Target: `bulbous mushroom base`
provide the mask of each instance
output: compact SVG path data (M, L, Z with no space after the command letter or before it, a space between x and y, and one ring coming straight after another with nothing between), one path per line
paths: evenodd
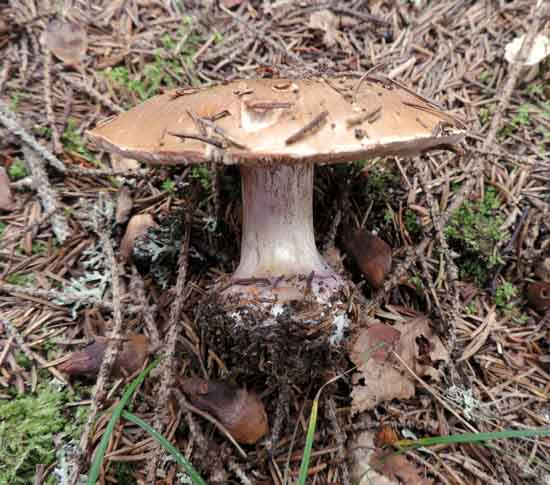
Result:
M219 295L213 295L209 302L201 306L201 311L197 321L209 350L214 352L237 379L270 385L289 384L304 386L315 384L321 385L337 373L345 370L348 366L345 350L351 340L350 336L354 328L347 310L346 296L341 292L336 292L328 302L320 303L314 299L283 303L259 304L253 305L236 302Z

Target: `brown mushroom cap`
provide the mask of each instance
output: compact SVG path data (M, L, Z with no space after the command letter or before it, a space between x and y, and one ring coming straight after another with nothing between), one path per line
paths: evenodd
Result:
M290 164L307 162L325 164L351 161L385 155L414 154L433 148L458 143L464 134L458 121L423 99L388 79L369 77L363 80L347 77L336 77L327 79L292 80L286 79L261 79L229 82L200 88L185 88L159 95L89 132L91 139L102 148L130 158L160 164L197 163L216 161L231 164L267 165L276 162ZM202 137L202 140L190 139L188 135Z

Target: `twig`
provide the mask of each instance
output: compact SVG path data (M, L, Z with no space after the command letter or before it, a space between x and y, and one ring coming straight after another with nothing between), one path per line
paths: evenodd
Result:
M161 343L159 331L154 317L153 308L149 305L142 277L134 266L132 269L132 277L130 283L130 290L135 296L135 301L139 302L141 308L140 313L144 322L152 342L154 348L159 348Z
M111 273L111 282L113 302L113 326L109 335L109 339L102 363L98 373L98 377L92 393L93 399L89 409L88 417L83 429L80 442L80 448L76 454L75 459L75 465L69 481L70 485L75 485L78 481L81 467L90 445L91 430L100 407L105 397L105 388L123 341L122 336L122 318L119 283L119 271L112 244L110 238L105 229L101 227L98 232L103 249L106 255Z
M111 302L104 301L77 293L65 292L53 290L47 290L30 287L19 286L0 282L0 292L3 292L15 295L26 295L37 298L52 300L59 300L66 304L78 303L82 305L98 306L111 311L113 307Z
M333 430L334 435L338 445L339 458L341 459L340 466L341 474L342 474L340 483L347 485L352 483L351 481L349 469L347 463L346 436L339 425L336 410L336 406L333 398L329 397L327 400L327 405L326 407Z
M26 161L32 174L33 186L40 198L41 204L46 212L51 212L51 224L53 232L60 243L62 243L66 240L70 233L69 227L63 214L58 210L59 204L56 192L51 188L46 171L42 164L42 160L29 148L24 146L23 151Z
M79 91L84 92L101 103L112 111L116 113L123 113L125 110L121 107L102 94L93 87L88 83L83 80L67 75L61 76L63 80L70 84Z
M0 100L0 123L4 125L8 130L11 133L21 138L22 141L31 148L50 164L60 172L65 173L66 169L65 165L54 155L44 147L28 132L18 123L14 115L6 104Z
M155 417L154 426L160 433L163 430L167 407L167 403L174 380L174 359L178 334L182 333L181 315L184 301L184 295L185 283L187 276L188 258L191 228L191 215L187 211L185 225L185 233L178 261L178 274L176 282L174 300L171 306L168 327L168 333L165 338L165 350L166 358L163 363L163 370L160 388L157 395L157 403L155 411ZM162 452L162 448L157 444L152 454L147 473L149 483L155 483L157 464Z
M49 218L53 215L56 210L59 210L59 207L54 207L47 210L41 215L39 219L23 228L16 234L8 238L3 238L0 242L0 250L12 243L23 237L27 233L39 228L39 227L47 222Z
M52 140L53 150L55 154L60 154L62 150L59 133L56 126L54 110L52 104L51 79L51 75L52 55L50 49L46 48L43 68L44 84L44 93L46 112L46 117L52 133Z

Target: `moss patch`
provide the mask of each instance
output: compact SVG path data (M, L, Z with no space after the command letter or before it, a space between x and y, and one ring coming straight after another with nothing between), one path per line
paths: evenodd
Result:
M37 394L16 398L7 402L0 402L0 484L32 484L36 465L41 464L49 465L55 458L54 436L65 428L67 421L62 412L62 407L66 400L66 393L47 387L40 387Z

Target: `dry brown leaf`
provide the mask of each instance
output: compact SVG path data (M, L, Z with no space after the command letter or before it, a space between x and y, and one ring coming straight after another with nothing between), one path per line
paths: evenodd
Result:
M309 28L320 30L324 31L323 42L329 47L335 46L338 33L338 18L329 10L321 10L311 14L309 22Z
M264 405L259 397L253 392L243 388L239 388L230 382L207 380L194 377L189 378L180 378L178 384L187 395L192 404L202 410L207 411L216 417L239 443L254 444L269 432L268 420Z
M418 317L404 322L400 322L393 326L386 325L379 322L374 322L362 331L355 341L351 353L351 359L358 367L359 372L355 373L352 378L354 387L352 393L352 412L356 413L372 409L381 402L393 399L409 399L415 395L415 379L396 360L391 358L391 350L395 351L418 377L427 376L439 381L440 373L434 366L437 361L448 361L449 355L440 339L434 335L429 325L429 320L424 317Z
M122 172L136 170L140 168L140 163L133 159L125 158L121 156L116 154L111 154L111 165L113 170L117 172Z
M86 53L88 42L86 30L81 26L76 24L58 20L55 20L49 23L43 35L43 42L48 49L58 58L67 64L74 65L80 64Z
M129 189L127 186L123 186L118 192L116 214L115 219L117 224L121 224L125 223L128 219L130 215L133 205L133 200Z
M157 226L150 214L139 214L132 217L129 222L125 233L120 245L120 254L123 261L128 261L131 257L135 240L139 237L147 233L147 229Z
M376 449L374 443L375 432L365 431L358 434L351 446L351 468L352 482L358 485L392 485L398 482L388 478L376 471L370 463L371 457L375 452Z
M484 322L474 333L471 340L469 345L465 348L462 356L457 360L460 362L468 359L474 355L484 345L492 330L496 322L496 313L494 309L491 309L488 314Z
M72 375L81 375L91 377L96 376L99 371L109 340L107 337L96 337L94 342L83 349L72 353L68 360L58 366L59 371ZM149 339L144 335L130 333L127 337L115 362L114 371L116 375L130 375L134 373L142 367L150 352L151 345Z
M377 449L370 455L369 464L375 471L392 480L399 479L403 484L429 485L434 482L421 476L421 470L415 464L411 463L407 457L402 454L398 454L391 449L387 450Z
M10 211L14 209L15 205L10 186L10 181L6 171L4 167L0 167L0 210Z

